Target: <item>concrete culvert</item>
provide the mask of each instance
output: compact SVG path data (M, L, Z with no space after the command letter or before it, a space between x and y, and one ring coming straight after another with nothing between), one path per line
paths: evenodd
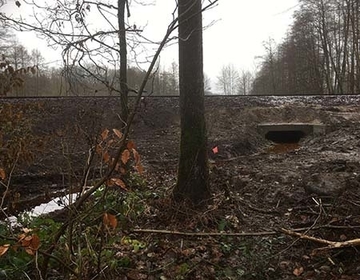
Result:
M317 136L326 134L326 126L322 124L304 123L263 123L258 125L258 132L264 137L268 140L272 141L276 143L297 143L304 137L311 135Z

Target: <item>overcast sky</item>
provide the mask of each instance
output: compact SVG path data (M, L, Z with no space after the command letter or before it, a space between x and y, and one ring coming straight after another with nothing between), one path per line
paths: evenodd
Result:
M268 40L270 37L274 39L276 43L280 43L284 37L292 21L292 16L294 12L298 7L298 0L251 0L246 1L242 0L220 0L218 6L204 13L204 27L213 21L217 22L204 31L204 71L214 80L218 75L222 66L232 63L237 69L254 71L256 63L255 58L264 54L263 42ZM168 0L157 0L159 12L164 2L173 2ZM167 57L176 54L176 46L174 46L175 51L170 50L163 55Z
M298 7L298 0L219 0L218 5L212 9L204 13L204 27L215 21L215 23L208 27L204 32L204 72L215 82L216 78L219 74L221 68L231 62L238 70L247 70L254 71L258 61L255 58L264 54L263 42L270 38L274 39L276 43L280 43L284 37L292 21L292 16L294 12ZM175 5L175 0L160 0L152 1L149 0L141 2L154 2L154 5L143 7L138 7L132 11L132 17L128 20L131 24L135 23L138 27L146 25L145 34L149 37L155 40L160 40L165 33L168 25L171 21L173 12ZM34 39L33 36L22 34L19 39L23 43L29 48L36 48L40 49L47 60L55 60L57 54L47 50L44 42ZM173 61L177 61L177 45L166 48L161 57L161 64L169 64ZM5 8L6 12L11 12L12 8ZM8 0L9 4L14 1ZM16 7L12 4L14 11Z
M255 71L255 67L259 61L254 58L264 54L263 42L269 40L270 37L274 39L276 43L280 43L291 25L293 13L298 7L298 0L219 0L217 6L203 13L204 21L204 26L207 26L215 21L216 22L204 30L204 72L215 82L216 78L219 74L221 68L226 65L232 63L239 71L244 70ZM157 0L155 6L144 7L137 18L135 12L133 20L138 26L147 23L145 30L147 34L160 40L164 34L167 26L171 19L175 1L173 0ZM170 62L177 59L177 45L165 49L161 58L161 62Z

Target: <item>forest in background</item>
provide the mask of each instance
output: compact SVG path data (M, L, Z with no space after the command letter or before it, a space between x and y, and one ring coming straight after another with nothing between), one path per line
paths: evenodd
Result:
M107 96L115 95L103 81L111 84L113 88L117 87L119 82L119 75L118 70L107 68L101 69L103 80L96 79L82 68L78 66L70 65L66 65L62 67L50 67L51 63L46 62L41 53L35 49L30 51L18 41L15 35L9 29L0 30L0 52L2 56L2 61L5 61L15 69L27 69L29 66L36 69L32 74L30 70L20 76L26 87L14 87L7 96L17 97L34 96ZM174 61L167 70L159 65L158 65L146 87L147 94L162 95L179 95L178 74L178 66ZM139 87L146 72L137 67L130 67L128 70L128 78L129 88L135 93ZM95 68L90 62L85 68ZM95 72L101 72L96 69L91 69ZM0 75L0 81L5 78ZM0 74L5 70L0 69ZM208 84L207 90L211 89ZM5 94L0 92L0 96ZM6 82L2 81L3 85Z
M255 73L237 69L236 64L224 65L219 71L216 81L212 81L205 74L205 94L217 93L228 95L283 95L330 94L355 94L360 92L360 51L359 47L360 31L360 3L356 0L300 0L299 7L294 14L294 21L283 41L278 44L271 38L264 42L265 55L256 58L258 66ZM16 69L29 67L36 67L36 74L21 75L27 88L16 87L7 96L72 96L117 95L109 89L118 87L119 79L119 70L111 68L91 69L97 67L92 64L86 65L82 68L78 66L66 64L62 67L50 67L51 63L45 62L40 52L36 50L29 51L17 41L14 35L8 29L1 29L0 34L0 51L3 55L2 60L6 60ZM178 64L174 62L167 68L158 65L152 75L146 87L146 95L179 95L178 74ZM128 83L130 91L135 93L146 72L139 67L131 65L128 70ZM85 70L90 69L92 73L97 72L101 79L96 79ZM212 82L217 87L212 89Z
M284 41L277 46L271 39L264 43L266 54L259 70L253 83L252 93L261 94L281 95L294 94L355 94L360 92L360 51L359 47L360 31L360 5L358 0L300 0L300 7L294 14L294 21Z

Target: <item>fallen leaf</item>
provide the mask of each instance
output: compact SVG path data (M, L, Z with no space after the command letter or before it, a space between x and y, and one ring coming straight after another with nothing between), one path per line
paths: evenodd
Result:
M109 187L113 187L115 184L112 179L110 179L106 181L106 185Z
M293 272L294 275L298 277L304 272L304 268L302 267L298 267L300 268L295 268Z
M107 163L110 161L110 156L108 152L105 152L103 155L103 160L106 164Z
M103 217L103 223L107 226L112 227L110 228L115 229L117 226L117 221L116 216L115 216L111 214L105 213Z
M137 170L139 174L142 174L144 170L144 169L141 163L137 163L139 164L135 165L135 169Z
M131 140L130 139L127 143L127 149L130 150L134 149L136 147L134 142Z
M132 149L135 161L135 163L137 166L140 162L140 156L138 152L133 148L134 149Z
M27 228L23 228L22 230L24 233L28 233L32 232L32 229Z
M0 247L0 256L3 256L8 250L10 246L10 244L5 244L1 246Z
M30 247L31 248L36 251L37 250L39 249L40 245L40 238L35 234L33 234L32 237Z
M1 168L0 169L0 178L1 180L5 180L6 176L5 170Z
M120 139L122 139L123 135L119 130L114 128L113 131L116 136Z
M33 236L26 236L25 238L21 239L21 240L20 242L22 247L29 247L31 245L32 237Z
M26 246L25 251L26 253L30 255L35 255L36 250L31 249L33 248L27 247Z
M107 139L108 137L109 131L110 130L106 129L101 133L101 136L103 141Z
M98 155L101 155L103 153L103 149L101 145L96 145L96 146L95 150Z
M126 184L119 178L112 178L111 181L116 185L127 191Z
M24 240L22 239L26 238L27 235L24 233L20 234L18 237L19 241Z
M129 162L130 156L130 151L127 149L123 151L121 157L121 161L124 163L122 164L127 164L128 160Z

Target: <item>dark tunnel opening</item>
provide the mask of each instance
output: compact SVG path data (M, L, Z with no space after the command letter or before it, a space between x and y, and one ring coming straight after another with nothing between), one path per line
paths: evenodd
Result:
M268 131L270 132L266 133L265 138L276 143L297 143L299 142L301 138L305 137L305 133L302 131L298 130L294 130L292 131Z

